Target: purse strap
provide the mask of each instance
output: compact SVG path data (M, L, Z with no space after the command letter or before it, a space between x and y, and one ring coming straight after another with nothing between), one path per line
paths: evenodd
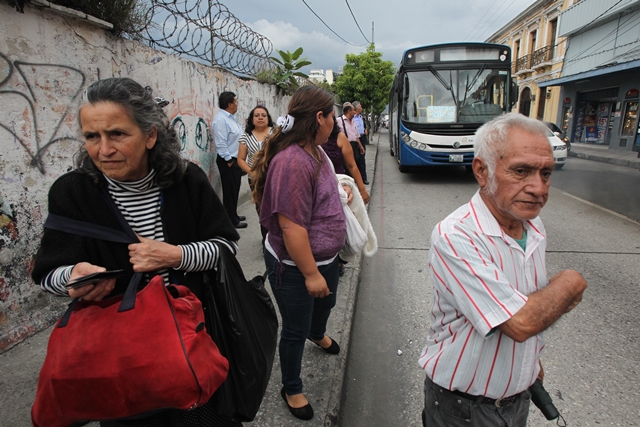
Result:
M345 135L348 138L346 139L350 138L348 136L347 130L344 119L344 116L339 117L341 118L343 124L343 128Z
M93 238L112 242L129 244L136 243L140 241L135 233L118 208L105 186L101 190L103 198L118 221L122 229L122 231L79 220L75 220L70 218L54 214L49 214L43 227L55 230L85 237ZM138 286L142 278L143 273L135 272L131 278L119 307L118 312L122 312L130 310L134 308ZM73 310L78 302L79 298L75 298L69 305L68 309L62 317L58 325L60 328L66 326Z

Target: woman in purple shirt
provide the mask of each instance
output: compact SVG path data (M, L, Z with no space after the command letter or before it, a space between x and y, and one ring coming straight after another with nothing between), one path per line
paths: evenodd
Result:
M281 394L292 414L298 418L306 420L313 418L313 409L302 392L301 365L305 342L308 338L329 354L337 354L340 346L325 334L327 320L335 304L338 281L338 252L345 244L346 226L336 178L329 160L319 146L326 141L333 128L333 99L329 93L316 86L304 86L295 93L290 102L287 117L278 119L278 125L264 143L263 148L254 158L253 177L255 181L254 199L260 206L260 223L269 231L265 243L265 260L269 273L269 280L282 317L282 327L279 349L283 386Z

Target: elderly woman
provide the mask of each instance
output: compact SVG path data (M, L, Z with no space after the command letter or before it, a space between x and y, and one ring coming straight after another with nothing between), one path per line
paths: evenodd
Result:
M329 93L316 86L305 86L296 91L289 104L287 117L279 119L279 124L254 159L253 175L255 180L254 198L260 205L260 221L268 230L264 254L270 283L282 317L282 328L279 346L283 388L281 395L292 414L299 419L308 420L314 416L313 410L303 393L303 385L300 377L302 357L306 340L311 340L329 354L338 354L339 345L325 334L328 319L335 304L338 281L338 253L345 244L346 224L336 178L330 161L319 146L326 141L334 126L333 98Z
M165 114L155 102L150 91L128 78L110 78L93 83L86 91L79 113L79 122L85 141L77 159L77 169L58 178L49 191L49 213L120 230L116 216L110 210L101 193L101 188L106 188L127 221L140 238L140 243L125 245L46 229L36 259L32 277L45 291L58 295L92 301L123 293L134 272L144 272L147 281L155 275L162 275L167 283L179 283L188 287L202 299L203 274L214 267L218 258L218 245L224 244L237 254L237 233L203 171L197 165L181 159L179 141ZM169 410L144 419L124 422L111 421L101 422L101 426L234 426L238 424L223 417L208 404L191 411ZM64 285L79 277L106 269L125 269L125 277L105 280L68 291Z

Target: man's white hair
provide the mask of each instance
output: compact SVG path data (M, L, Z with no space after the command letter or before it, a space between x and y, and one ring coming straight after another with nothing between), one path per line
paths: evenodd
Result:
M354 101L353 103L352 101L352 104L355 110L357 110L361 105L362 104L358 101Z
M497 117L481 126L476 132L474 142L474 153L475 157L482 159L487 166L488 172L488 182L484 190L488 194L494 194L496 190L496 183L494 177L495 169L498 158L504 154L505 149L510 131L515 128L519 129L535 136L540 136L547 139L549 132L547 126L541 121L527 117L519 113L509 113Z

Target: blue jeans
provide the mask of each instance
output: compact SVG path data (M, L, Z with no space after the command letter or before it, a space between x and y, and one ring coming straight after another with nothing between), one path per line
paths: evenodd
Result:
M485 403L481 403L461 397L436 384L427 376L424 384L425 398L425 407L422 415L424 427L526 427L530 403L530 391L526 390L513 400L499 407Z
M306 339L310 338L317 341L323 339L331 309L335 306L337 289L339 278L338 258L329 264L317 267L326 281L331 294L324 298L313 298L307 291L304 277L297 267L279 263L269 251L265 250L264 255L266 266L269 272L268 278L282 318L282 327L279 348L279 352L283 385L286 393L292 395L302 393L302 381L300 377L303 352Z

